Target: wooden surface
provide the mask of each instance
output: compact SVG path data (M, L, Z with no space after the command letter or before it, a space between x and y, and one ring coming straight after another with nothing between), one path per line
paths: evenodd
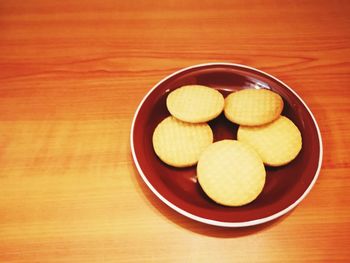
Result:
M347 1L95 1L0 1L0 262L268 262L321 262L350 261L350 231L350 160L350 127L348 118L350 113L350 5ZM159 201L145 186L138 176L130 154L129 137L132 118L138 104L148 90L163 77L185 66L212 61L243 63L269 72L293 87L311 108L320 126L324 144L324 161L320 177L312 191L298 207L286 216L266 225L243 229L222 229L194 222L174 212Z

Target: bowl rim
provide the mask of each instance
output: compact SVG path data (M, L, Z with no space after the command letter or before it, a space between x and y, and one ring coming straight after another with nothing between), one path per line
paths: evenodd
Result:
M148 187L161 201L174 210L183 215L193 220L203 223L216 226L225 227L246 227L265 223L275 219L287 213L297 206L308 194L310 192L318 178L321 169L323 157L323 144L320 129L314 116L310 109L299 95L291 88L286 84L277 78L263 71L247 65L225 62L213 62L209 63L202 63L183 68L168 75L162 79L151 88L143 98L139 104L134 115L132 122L130 134L130 141L131 151L134 162L139 174ZM265 75L271 78L289 90L300 100L307 110L311 117L315 125L319 141L319 148L320 148L318 164L314 177L308 187L298 199L290 205L282 210L272 215L265 217L243 222L228 222L209 219L195 215L179 207L172 203L159 193L149 181L143 171L136 156L133 137L134 137L134 130L136 119L144 103L151 93L161 84L175 75L188 70L204 67L206 66L229 66L238 67L251 70Z

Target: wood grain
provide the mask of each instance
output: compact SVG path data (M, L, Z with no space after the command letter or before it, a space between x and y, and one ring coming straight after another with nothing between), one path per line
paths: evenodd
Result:
M350 230L349 192L350 186L350 126L348 120L350 105L349 77L350 73L350 5L348 1L162 1L58 1L28 0L24 1L1 1L0 8L0 262L254 262L333 262L350 260ZM246 64L269 72L293 87L311 108L320 126L324 144L324 161L320 176L313 190L297 208L286 216L266 225L243 229L222 229L193 222L172 211L154 197L139 178L130 156L129 137L132 118L138 104L147 91L164 76L183 67L211 61L223 61Z

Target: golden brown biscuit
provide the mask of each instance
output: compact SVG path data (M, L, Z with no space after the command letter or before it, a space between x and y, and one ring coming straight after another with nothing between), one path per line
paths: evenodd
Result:
M248 145L234 140L224 140L211 144L202 154L198 162L197 169L198 182L204 191L211 199L220 204L228 206L241 206L251 202L260 194L265 183L266 172L262 161L258 154Z
M179 167L184 167L191 166L197 163L200 155L213 141L213 134L211 129L207 123L199 124L195 124L183 122L171 116L160 122L154 131L152 141L155 152L162 161L172 166Z
M277 120L266 125L253 127L244 126L240 126L238 130L237 137L239 141L246 143L253 147L259 154L265 164L272 166L280 166L288 163L296 157L302 148L302 138L299 130L291 120L281 115Z
M206 122L218 116L222 111L224 107L224 99L222 94L218 91L212 88L200 85L186 85L188 86L183 86L171 92L168 96L166 102L167 107L169 111L172 115L178 119L186 122L195 123L201 123Z
M262 125L271 122L280 116L283 108L283 101L280 95L269 90L265 89L244 89L239 91L234 92L227 96L225 100L225 106L224 111L226 118L235 123L240 124L238 125L253 126Z

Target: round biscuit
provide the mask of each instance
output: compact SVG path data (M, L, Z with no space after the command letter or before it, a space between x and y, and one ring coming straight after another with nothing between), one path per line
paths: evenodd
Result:
M214 201L220 204L228 206L241 206L249 203L256 199L261 192L265 184L266 174L265 168L260 157L250 146L235 140L223 140L214 143L207 148L202 154L198 162L197 171L198 182L206 194Z
M253 126L262 125L271 122L280 116L284 105L281 96L276 93L266 89L244 89L232 93L226 97L225 104L224 113L227 119L231 121L240 125Z
M172 116L169 116L159 123L154 131L152 139L153 147L157 156L164 162L169 165L176 167L186 167L194 165L198 162L199 157L203 150L209 146L213 141L213 134L209 125L205 123L195 124L183 122Z
M264 163L270 166L280 166L286 164L295 159L302 147L302 137L300 132L296 125L291 120L281 115L277 120L265 125L253 127L244 126L240 126L237 133L237 139L242 142L247 143L255 149L261 157Z
M206 86L200 85L187 85L179 88L171 92L168 96L166 102L167 107L169 111L172 115L178 119L186 122L195 123L201 123L206 122L213 119L219 115L223 111L224 105L224 98L222 94L218 91L212 88Z

